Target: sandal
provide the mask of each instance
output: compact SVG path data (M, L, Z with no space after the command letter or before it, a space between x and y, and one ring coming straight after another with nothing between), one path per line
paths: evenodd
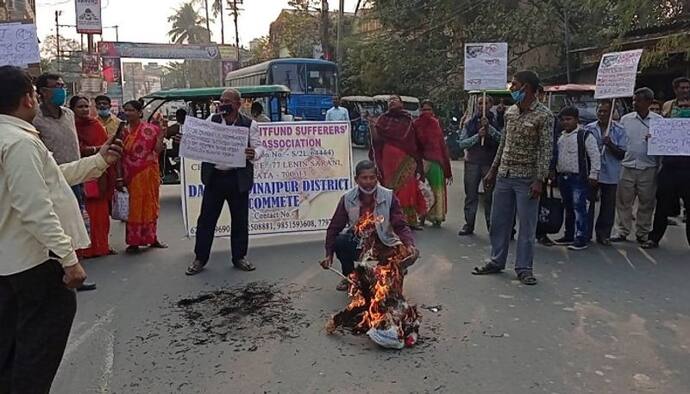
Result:
M474 267L474 269L472 272L473 275L482 275L497 274L502 273L503 269L491 262L488 263L481 267Z
M155 242L149 245L151 248L166 249L168 248L168 245L157 240Z
M190 266L186 269L185 274L189 276L192 276L197 274L204 270L205 263L202 263L202 262L198 260L194 260Z
M656 242L652 240L648 240L643 243L642 243L640 247L643 249L655 249L659 247L659 244Z
M336 286L336 290L339 291L348 291L350 283L346 280L344 279Z
M235 260L232 262L235 267L243 271L253 271L257 268L246 259L244 258L240 258L242 259Z
M119 254L116 250L112 249L109 249L108 254L106 255L111 256L117 255Z
M141 249L137 246L128 246L125 251L128 254L137 254L141 253Z
M536 279L531 272L525 271L524 272L520 272L518 275L518 279L522 284L530 286L538 284Z

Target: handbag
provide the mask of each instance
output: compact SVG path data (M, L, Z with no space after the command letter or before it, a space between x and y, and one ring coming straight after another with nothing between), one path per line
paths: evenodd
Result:
M555 234L560 231L564 220L564 205L561 198L555 198L553 195L553 184L547 189L547 193L541 196L539 206L537 230L539 233L546 234Z
M97 179L95 180L86 181L83 185L84 185L84 193L86 198L89 199L96 199L100 198L101 192L100 194L100 189L99 180Z
M435 197L432 189L427 179L423 181L419 180L418 183L418 187L424 199L426 204L426 208L427 212L435 205Z
M124 221L128 221L129 211L129 194L125 188L123 191L116 190L113 195L112 204L112 210L111 217L116 220Z

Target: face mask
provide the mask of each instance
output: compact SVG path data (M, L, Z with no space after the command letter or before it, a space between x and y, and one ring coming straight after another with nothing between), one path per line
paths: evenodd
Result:
M375 193L376 191L376 187L375 187L370 190L363 189L361 186L358 186L360 192L361 192L366 195L371 195Z
M520 89L520 90L512 92L511 91L511 96L515 103L517 104L523 101L525 97L525 93L524 90Z
M98 115L103 118L106 118L110 116L110 113L111 115L110 109L99 109L98 111Z
M66 99L66 95L67 93L65 88L53 88L52 91L51 103L56 106L60 106L64 105Z
M218 106L218 110L220 113L227 114L232 114L234 111L234 109L232 105L230 104L222 104Z

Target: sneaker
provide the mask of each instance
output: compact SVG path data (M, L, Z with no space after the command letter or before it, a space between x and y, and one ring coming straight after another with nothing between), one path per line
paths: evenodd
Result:
M465 236L472 235L474 231L467 226L463 226L462 229L459 230L458 235L459 236Z
M627 241L627 237L623 236L617 236L610 239L610 241L614 243L618 243L625 242Z
M612 243L611 239L607 238L601 238L597 239L597 241L600 245L605 246L611 246L612 244Z
M573 244L574 240L571 238L566 237L562 237L554 241L556 245L569 245Z
M568 246L568 249L571 250L577 251L587 249L588 247L588 243L586 242L576 241L576 242Z
M544 246L551 247L555 245L554 241L550 239L547 235L545 235L537 239L538 243Z
M652 240L647 240L647 241L641 244L641 248L644 249L655 249L659 247L659 243L656 242Z

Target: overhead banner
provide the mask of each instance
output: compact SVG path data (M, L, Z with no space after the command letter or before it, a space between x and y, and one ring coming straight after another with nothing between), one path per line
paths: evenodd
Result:
M650 122L650 132L651 136L648 142L648 155L657 156L690 156L690 118L653 118Z
M466 91L477 90L506 89L507 81L508 53L508 43L466 43L464 49L464 86Z
M259 124L262 141L265 151L264 156L255 163L255 183L250 195L249 235L272 235L321 231L327 228L341 196L354 185L352 174L352 157L349 122L284 122ZM204 187L201 182L200 162L183 159L182 172L183 215L187 236L192 237L196 235L196 222L200 211ZM223 210L215 230L216 237L226 237L230 235L230 219L229 210L226 205Z
M101 2L101 0L75 0L76 12L76 28L78 33L83 34L102 34Z
M17 66L28 66L29 64L40 63L40 54L36 26L33 24L8 23L6 24L0 24L0 66L8 65Z
M188 45L168 44L146 43L118 42L99 42L98 47L99 55L103 58L136 58L159 59L177 59L200 60L214 60L219 59L219 50L217 45L210 44L202 45Z
M601 59L596 80L595 99L604 99L633 96L636 80L638 66L643 49L629 51L609 53L604 54Z

